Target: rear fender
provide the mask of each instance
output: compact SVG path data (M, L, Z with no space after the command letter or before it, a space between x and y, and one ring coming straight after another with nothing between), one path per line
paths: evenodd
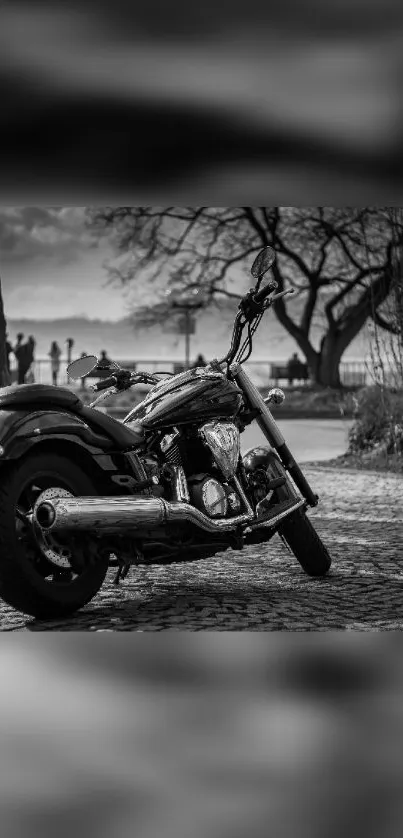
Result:
M3 449L2 460L21 458L27 450L45 440L53 440L74 439L91 453L113 450L113 444L108 438L97 434L80 418L71 413L47 410L30 412L26 411L5 411L0 411L0 443Z
M80 418L71 413L54 411L5 411L0 411L0 464L5 464L25 458L31 451L51 451L66 455L93 476L96 481L101 480L104 489L110 488L116 494L117 488L111 477L119 473L132 473L130 466L122 454L115 453L113 443L108 438L97 434Z

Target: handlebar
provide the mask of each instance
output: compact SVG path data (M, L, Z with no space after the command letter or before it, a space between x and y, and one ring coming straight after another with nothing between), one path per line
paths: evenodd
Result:
M254 301L256 304L261 305L270 294L277 289L278 285L274 280L270 282L259 291L253 295Z
M98 382L90 387L91 391L98 392L111 388L109 387L116 387L118 391L126 390L131 386L138 383L153 384L158 383L158 378L154 375L147 373L137 373L127 370L119 369L114 372L114 374Z
M235 320L230 349L226 356L216 363L220 365L225 363L229 366L233 361L240 347L243 331L247 323L251 324L265 312L275 301L287 296L295 293L294 289L289 289L273 294L278 285L274 281L267 284L264 288L257 292L252 289L241 301L238 313ZM271 297L266 304L265 303L267 297Z
M109 388L115 386L117 386L118 382L117 375L109 376L109 377L99 381L95 385L90 385L90 389L95 392L98 392Z

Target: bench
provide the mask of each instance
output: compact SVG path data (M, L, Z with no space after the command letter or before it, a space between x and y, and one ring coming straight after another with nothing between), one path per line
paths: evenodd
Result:
M310 377L309 374L308 366L300 362L293 365L290 372L288 365L272 365L271 372L271 376L277 387L279 380L285 380L289 381L290 379L298 381L308 381Z

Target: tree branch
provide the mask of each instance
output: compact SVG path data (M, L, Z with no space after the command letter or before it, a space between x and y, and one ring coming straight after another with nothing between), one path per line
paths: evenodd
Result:
M314 311L316 306L318 292L316 287L311 286L307 298L302 314L300 326L304 334L309 335L310 328Z
M371 316L375 324L383 329L388 332L396 335L400 334L400 330L397 324L394 324L386 320L375 310L371 312Z
M357 303L345 311L337 324L342 345L347 347L354 338L361 330L367 320L387 298L390 292L392 283L392 276L389 272L385 271L363 292Z
M267 233L262 225L258 220L253 212L251 207L243 207L245 215L252 227L260 238L263 247L268 246L270 243L268 238Z

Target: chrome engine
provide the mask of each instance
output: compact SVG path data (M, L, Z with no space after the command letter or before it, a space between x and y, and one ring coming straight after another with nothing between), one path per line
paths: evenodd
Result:
M240 435L236 425L228 422L209 422L196 431L190 432L186 439L178 429L162 439L161 448L166 464L166 468L170 475L171 490L168 495L173 502L189 502L203 513L213 519L238 516L244 504L238 493L232 485L238 468L240 455Z
M227 483L222 483L210 475L207 474L193 475L189 480L190 499L194 506L206 515L212 518L220 518L234 516L239 514L242 507L242 503L238 492Z
M238 428L232 423L211 422L204 425L200 430L200 435L210 450L216 464L226 480L232 479L236 474L239 462L240 452L240 434Z
M229 485L229 481L233 480L238 469L240 454L240 434L238 428L231 422L209 422L202 426L198 432L204 446L210 453L212 460L212 465L216 467L223 482L213 475L204 473L190 476L189 481L189 486L192 503L202 512L212 518L222 518L229 517L239 514L242 504L238 493Z

